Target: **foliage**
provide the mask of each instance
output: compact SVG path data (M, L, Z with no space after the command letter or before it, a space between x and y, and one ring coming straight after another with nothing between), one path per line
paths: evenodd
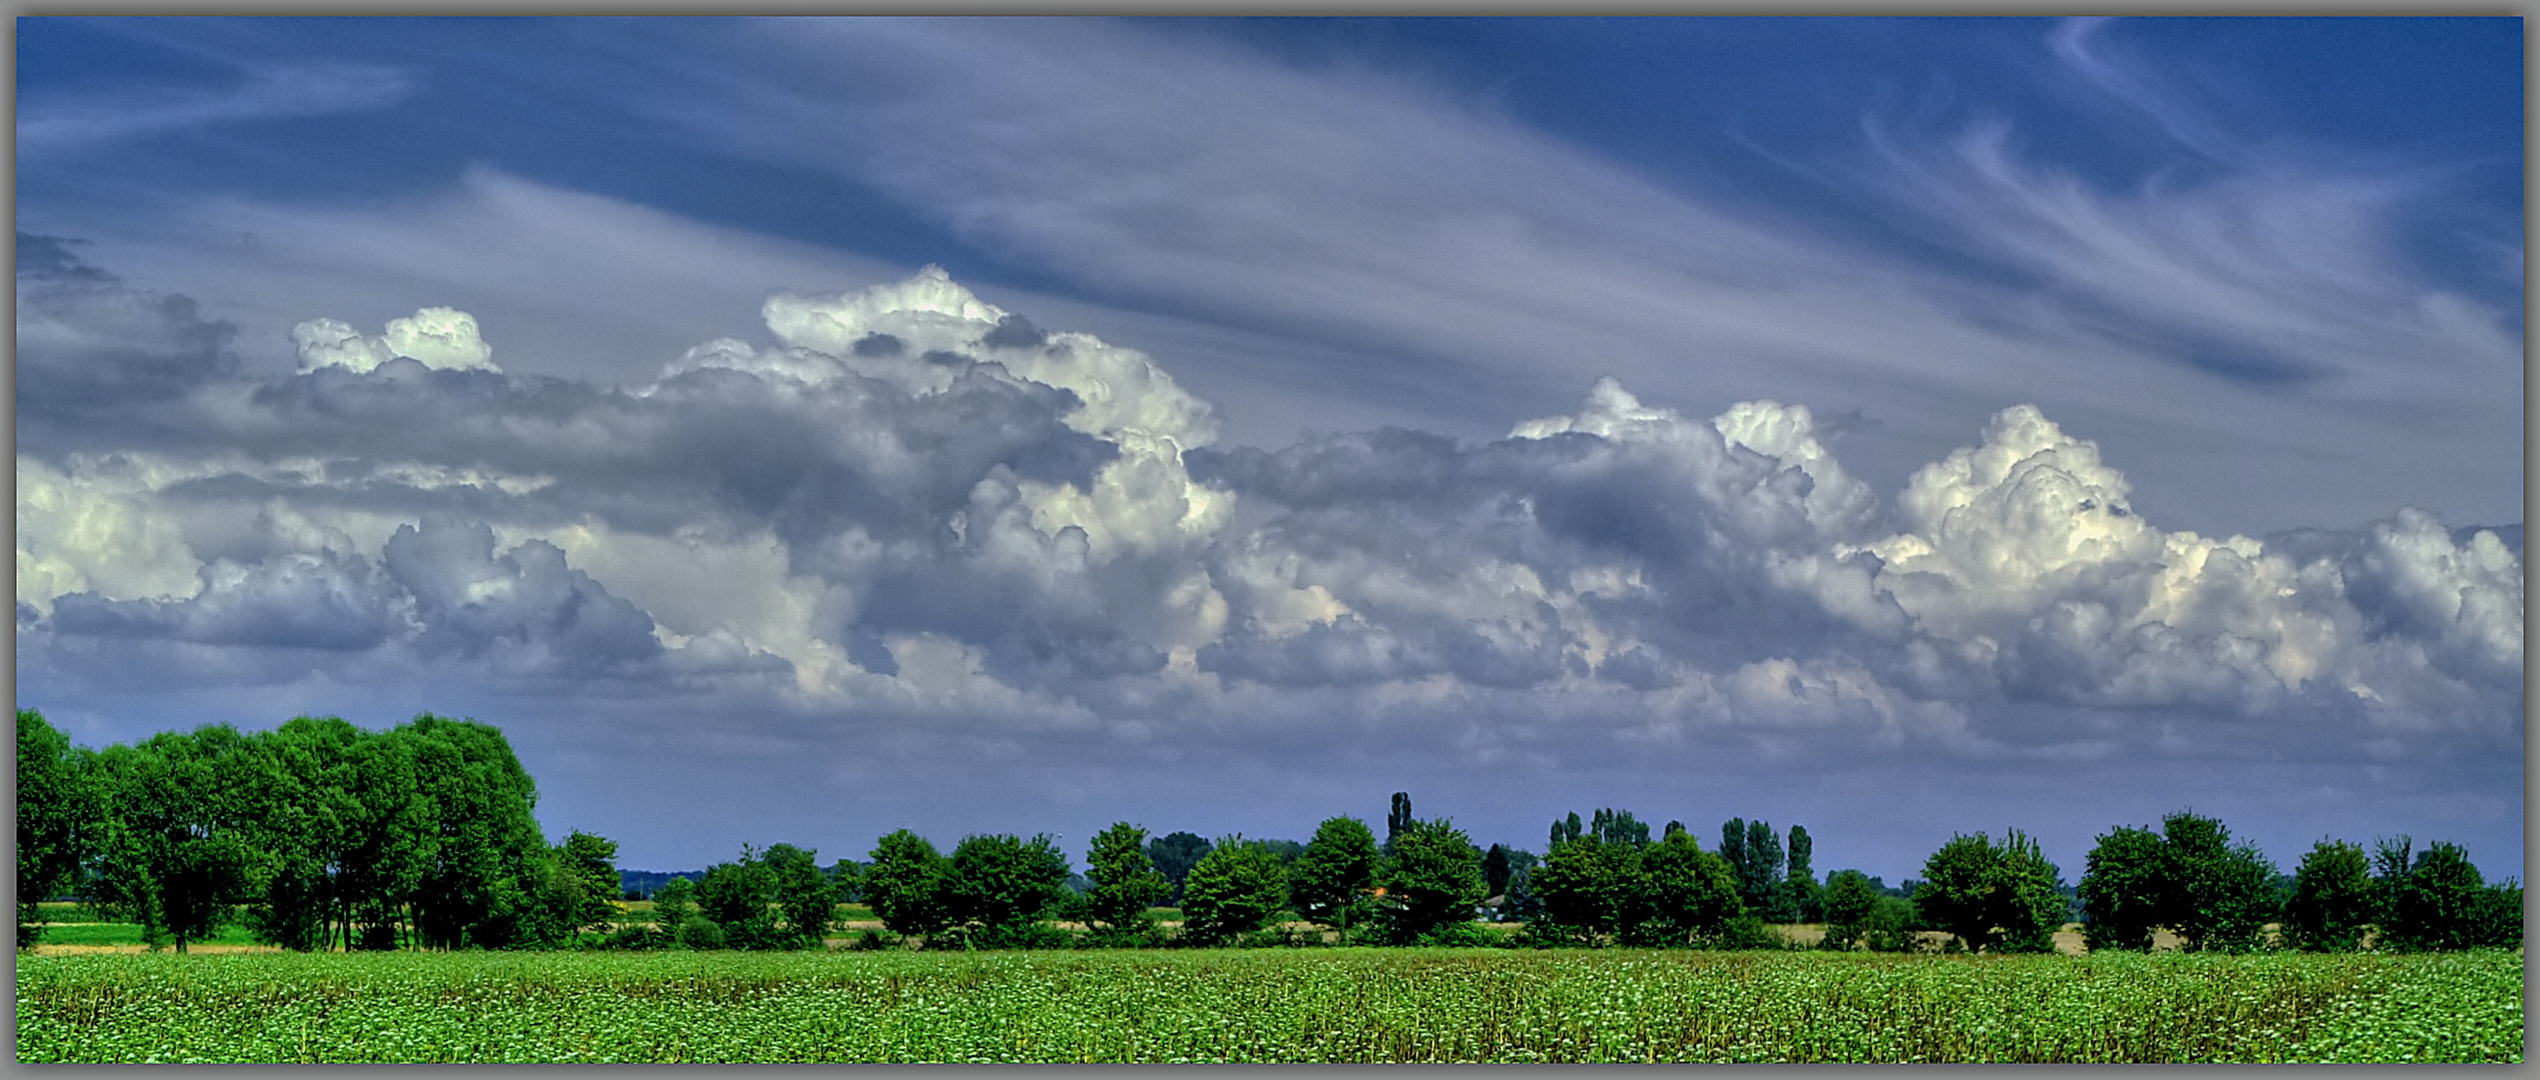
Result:
M777 913L772 909L776 886L776 873L762 853L746 844L738 861L710 865L695 889L700 915L719 929L723 947L759 950L783 948L792 943L779 927Z
M2183 812L2164 817L2164 847L2170 852L2168 867L2172 877L2163 923L2179 937L2185 951L2246 951L2257 947L2263 926L2281 915L2281 900L2275 890L2276 867L2251 843L2232 844L2227 828L2217 820Z
M2090 950L2149 950L2154 929L2169 919L2175 881L2168 864L2172 858L2162 836L2146 828L2118 827L2099 837L2086 860L2086 870L2077 888L2084 904L2085 938Z
M1604 939L1618 939L1640 922L1646 885L1641 876L1640 853L1628 845L1608 843L1590 834L1556 843L1532 876L1544 904L1543 926L1529 928L1535 937L1554 941L1569 940L1592 945Z
M762 858L774 876L773 904L782 921L783 940L788 947L820 949L840 901L838 885L816 864L817 849L803 849L780 843L769 848Z
M1846 869L1829 875L1822 893L1821 905L1826 929L1822 945L1831 950L1848 950L1860 943L1868 917L1881 896L1868 877L1859 871Z
M1542 903L1533 885L1532 874L1540 860L1534 853L1520 849L1507 849L1505 853L1509 867L1509 874L1504 892L1504 901L1496 917L1501 920L1530 920L1542 916Z
M232 780L251 769L252 744L226 724L208 725L188 734L160 733L137 745L114 745L97 756L108 815L100 836L96 899L125 920L140 924L152 944L172 940L180 952L231 918L233 905L253 897L267 866L252 830L248 790Z
M558 848L559 861L580 886L581 902L574 910L571 921L575 929L604 928L614 921L617 909L611 900L619 894L619 875L614 864L618 845L602 837L574 830Z
M655 927L663 933L676 936L689 919L698 914L695 902L696 881L683 877L673 877L654 892L652 914Z
M1913 902L1924 917L1953 934L1959 944L1971 951L2051 951L2053 931L2060 927L2066 907L2059 870L2043 856L2035 840L2013 828L1998 845L1985 833L1955 836L1928 859Z
M1158 871L1173 885L1172 901L1178 904L1187 875L1207 853L1211 845L1207 840L1189 832L1177 831L1150 841L1148 847L1149 854Z
M1495 843L1484 853L1481 866L1485 882L1485 892L1488 897L1503 896L1511 873L1507 850L1503 845Z
M1150 939L1154 933L1153 921L1146 910L1172 893L1173 885L1157 869L1146 849L1147 830L1124 821L1113 824L1093 838L1088 853L1088 875L1094 887L1085 898L1084 918L1105 932L1134 941Z
M879 838L864 874L864 901L891 932L904 936L931 936L945 930L952 922L949 891L950 867L928 840L904 828Z
M2385 897L2381 945L2399 951L2443 950L2519 944L2521 888L2511 885L2491 889L2461 847L2437 840L2407 863L2405 874L2391 873L2382 884ZM2403 857L2408 842L2403 836L2399 845Z
M1387 832L1383 847L1384 852L1390 856L1397 838L1414 823L1411 801L1406 792L1396 792L1391 795L1387 823Z
M1720 855L1729 865L1737 882L1745 909L1769 922L1793 922L1798 918L1798 908L1785 883L1785 863L1782 842L1769 823L1733 818L1723 823Z
M409 741L419 789L437 810L430 848L412 897L412 918L418 939L427 946L504 948L531 943L522 925L531 905L526 884L530 877L529 856L547 848L533 813L537 789L500 732L490 725L423 714L389 736Z
M1466 834L1444 819L1432 821L1411 820L1394 838L1379 877L1391 939L1407 943L1446 923L1472 921L1474 906L1485 898L1479 853Z
M1373 894L1382 858L1374 836L1365 822L1341 815L1321 822L1303 852L1290 869L1290 901L1304 919L1340 930L1346 938L1352 923L1363 924L1374 909Z
M2359 845L2322 838L2298 866L2292 893L2286 905L2283 932L2287 943L2308 951L2341 952L2358 948L2374 915L2374 893L2366 854Z
M1026 946L1041 938L1033 929L1055 904L1070 872L1068 861L1048 835L1037 835L1028 841L1009 834L969 835L957 846L950 860L947 911L952 925L962 930L965 944L977 947L1001 948Z
M97 801L87 752L75 752L67 736L53 727L35 710L19 710L17 756L17 847L18 947L24 949L35 943L42 933L43 918L39 901L57 895L75 883L102 824L102 810Z
M1639 851L1643 882L1641 906L1647 914L1634 937L1639 943L1668 944L1719 939L1730 920L1746 915L1734 875L1724 858L1702 850L1688 832L1678 831L1668 834L1664 841Z
M1630 811L1602 807L1593 813L1588 826L1588 834L1610 844L1623 844L1638 849L1650 844L1648 824L1637 820Z
M1923 947L1916 929L1921 922L1918 911L1912 902L1892 895L1879 895L1861 924L1861 941L1872 951L1884 953L1899 953L1917 951Z
M2469 939L2477 948L2522 949L2525 914L2524 890L2517 881L2510 880L2488 886L2479 896L2471 911L2472 929Z
M1822 921L1821 888L1813 873L1813 840L1803 826L1794 825L1789 829L1784 889L1790 910L1797 921Z
M1576 812L1571 812L1565 818L1552 823L1547 850L1557 847L1567 841L1579 839L1583 834L1583 825Z
M2523 1055L2523 965L2510 953L2017 956L1987 959L1812 953L1450 951L1439 953L1285 950L1013 954L475 953L332 956L23 956L18 963L16 1055L24 1062L1160 1062L2519 1062Z
M1285 907L1288 897L1286 868L1268 848L1238 836L1221 839L1189 874L1181 906L1184 916L1183 934L1188 941L1198 944L1221 943L1260 929Z

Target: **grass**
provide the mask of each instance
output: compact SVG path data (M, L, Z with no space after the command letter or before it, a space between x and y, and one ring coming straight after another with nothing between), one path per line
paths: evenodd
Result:
M390 1062L876 1062L2048 1061L2521 1061L2522 965L2515 953L2381 956L2131 954L1981 957L1759 952L1316 949L1066 953L688 954L461 953L19 956L17 1052L23 1062Z
M139 924L114 922L49 923L45 928L39 942L43 945L144 945L143 931ZM211 937L190 944L249 945L258 943L251 931L241 925L224 925L214 931Z

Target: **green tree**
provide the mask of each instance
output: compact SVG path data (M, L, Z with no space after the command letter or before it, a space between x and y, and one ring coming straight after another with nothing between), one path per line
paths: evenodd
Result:
M1372 896L1381 866L1381 854L1371 830L1363 821L1341 815L1321 822L1290 872L1291 898L1299 914L1310 921L1339 930L1346 941L1352 924L1362 923L1373 908Z
M2357 950L2373 916L2374 897L2367 856L2360 845L2322 838L2297 867L2292 894L2286 906L2283 934L2289 944L2309 952L2344 952Z
M1738 881L1745 911L1768 922L1789 922L1797 920L1797 908L1786 888L1782 841L1768 822L1733 818L1723 824L1720 854L1730 865Z
M2183 951L2248 951L2258 947L2263 926L2281 915L2281 900L2274 887L2278 869L2251 843L2233 843L2228 830L2220 821L2184 812L2164 817L2164 843L2173 854L2170 864L2175 877L2170 893L2168 926L2180 939Z
M1856 870L1840 870L1828 876L1822 895L1823 917L1826 923L1825 946L1830 949L1849 950L1862 939L1869 915L1882 895L1867 876Z
M2059 870L2045 858L2034 840L2013 828L1998 845L1985 833L1955 836L1927 860L1923 881L1912 898L1924 918L1952 933L1969 951L2051 951L2053 932L2061 925L2066 906Z
M1510 876L1510 869L1506 847L1495 842L1483 855L1482 867L1487 895L1491 897L1503 896Z
M560 847L530 852L523 862L526 873L523 886L531 901L514 915L510 923L513 947L566 948L578 943L578 917L592 898L586 880L569 866Z
M738 861L710 865L695 891L701 916L720 928L725 946L748 950L779 949L790 943L789 936L780 930L775 909L776 875L760 851L746 844Z
M702 914L695 903L696 881L685 877L674 877L653 893L655 926L658 932L686 947L694 949L721 948L724 943L720 928Z
M2077 888L2084 905L2085 939L2090 950L2149 950L2154 929L2170 919L2176 876L2172 869L2173 856L2162 836L2148 829L2119 826L2100 836L2086 859L2086 870Z
M1676 945L1692 940L1720 939L1729 921L1745 913L1734 873L1723 858L1713 853L1702 851L1689 833L1675 830L1661 842L1638 851L1644 891L1639 906L1647 913L1634 937L1645 943Z
M1589 833L1610 844L1625 844L1638 850L1650 844L1648 824L1637 820L1630 811L1610 808L1603 808L1594 812L1589 825Z
M1195 944L1217 944L1232 941L1263 927L1287 905L1287 869L1268 848L1237 835L1219 840L1190 872L1183 896L1184 937Z
M1552 823L1547 852L1565 842L1580 838L1583 834L1583 824L1576 812L1571 812L1565 818Z
M2437 841L2418 854L2390 890L2387 920L2382 927L2384 947L2399 951L2462 950L2482 944L2478 929L2488 890L2480 873L2460 846Z
M1208 852L1210 845L1206 839L1185 831L1176 831L1149 842L1149 856L1159 871L1173 885L1172 900L1178 903L1189 873Z
M1154 937L1154 925L1148 909L1170 895L1174 885L1158 871L1146 847L1148 832L1143 828L1124 821L1115 823L1093 837L1088 852L1088 878L1094 886L1086 898L1086 918L1115 936L1129 940L1145 940Z
M1532 874L1541 861L1534 853L1521 849L1506 849L1506 855L1509 867L1509 875L1504 892L1505 900L1499 912L1499 919L1506 920L1532 921L1542 915L1542 902L1534 887Z
M1793 825L1788 833L1787 864L1784 888L1790 910L1796 921L1806 922L1822 920L1823 915L1820 899L1820 886L1812 872L1813 840L1803 826Z
M76 884L102 822L87 752L75 751L67 736L53 727L35 710L18 710L17 807L18 862L17 867L18 947L24 950L41 936L44 920L39 903Z
M1380 874L1380 886L1384 889L1392 935L1397 943L1409 944L1449 923L1471 922L1474 906L1485 898L1479 853L1466 834L1444 819L1409 822L1393 839L1393 846Z
M2153 927L2165 927L2178 937L2183 951L2244 951L2258 947L2262 927L2281 913L2275 882L2277 870L2251 843L2233 843L2227 828L2217 820L2184 811L2166 816L2159 835L2147 829L2120 827L2098 838L2079 889L2091 948L2148 949Z
M964 928L964 942L986 947L1016 947L1032 942L1036 925L1057 901L1070 872L1069 863L1049 836L1039 835L1028 841L1008 834L969 835L957 846L950 860L950 917L954 925Z
M619 845L602 837L573 830L558 850L561 865L579 882L582 899L572 916L572 924L576 930L592 928L605 930L615 922L618 909L612 901L619 895L619 872L614 862Z
M534 943L539 901L532 895L539 879L531 858L549 850L534 815L537 788L498 729L470 720L453 720L426 713L386 735L408 748L421 792L433 807L433 843L413 894L412 909L416 932L425 945L443 948L502 948Z
M1644 901L1648 890L1642 876L1641 853L1627 844L1608 843L1589 833L1556 843L1530 877L1543 906L1543 917L1530 927L1530 936L1549 941L1568 940L1590 945L1618 939L1645 917Z
M851 859L842 858L823 871L838 890L838 898L841 903L859 903L863 898L862 894L864 865Z
M212 934L229 916L233 905L251 899L260 889L265 855L255 843L246 790L231 780L253 770L253 744L228 725L208 725L187 734L161 733L135 746L111 746L97 758L106 779L107 826L103 831L97 892L108 908L141 925L146 941L173 941L179 950Z
M833 879L816 864L816 849L804 849L781 843L771 846L761 858L772 872L772 903L781 920L780 940L786 947L816 949L823 947L825 935L835 916L840 893Z
M2509 879L2504 882L2490 885L2482 892L2472 910L2473 923L2470 937L2473 947L2504 949L2520 949L2523 944L2524 914L2524 890L2517 880Z
M1870 950L1889 953L1914 951L1920 945L1916 929L1921 920L1914 904L1902 898L1880 894L1862 924L1862 941Z
M950 867L928 840L904 828L882 837L871 854L864 876L865 901L891 932L905 936L934 936L951 924Z

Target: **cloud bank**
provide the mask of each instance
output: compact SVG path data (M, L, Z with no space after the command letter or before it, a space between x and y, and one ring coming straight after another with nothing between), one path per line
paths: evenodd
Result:
M1571 408L1478 443L1392 427L1271 448L1217 446L1217 413L1151 357L987 303L937 269L856 293L771 295L761 313L772 345L708 340L637 385L538 375L537 358L496 353L467 313L431 305L372 334L317 312L293 331L302 369L262 379L239 375L228 330L180 298L132 288L54 239L21 236L17 611L21 687L301 687L418 679L525 697L678 699L764 729L1076 736L1237 747L1311 732L1345 750L1452 735L1450 754L1582 763L1683 745L1971 760L2176 755L2407 762L2520 752L2523 591L2519 532L2455 531L2409 508L2357 529L2218 537L2166 530L2133 511L2134 488L2088 437L2008 401L1963 445L1884 495L1845 469L1830 429L1805 405L1746 400L1707 418L1643 400L1608 377Z

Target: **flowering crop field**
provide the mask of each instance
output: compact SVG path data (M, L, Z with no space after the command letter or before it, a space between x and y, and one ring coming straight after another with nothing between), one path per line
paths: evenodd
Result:
M1816 1061L1821 1062L2087 1061L2091 1062L2522 1061L2522 958L2507 952L2397 956L2115 954L1981 957L1806 953L1323 949L1317 950L934 954L455 953L18 956L17 1049L21 1062L1472 1062Z

